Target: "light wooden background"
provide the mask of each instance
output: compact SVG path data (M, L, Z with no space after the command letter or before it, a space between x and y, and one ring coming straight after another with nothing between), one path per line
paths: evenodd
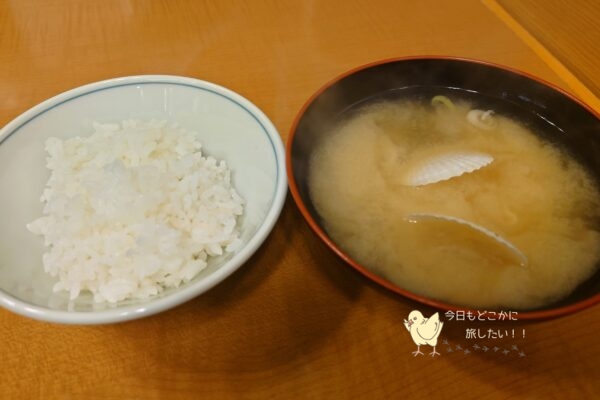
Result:
M397 398L516 398L598 398L600 394L600 344L596 332L600 330L600 306L561 319L534 323L446 322L442 337L453 346L470 347L471 354L439 347L442 357L411 357L414 346L401 322L416 307L427 315L433 311L389 293L368 282L332 255L312 234L289 198L278 224L262 248L240 271L210 292L166 313L129 323L92 327L60 326L34 321L0 310L0 399L107 399L288 398L292 399ZM118 1L0 0L0 126L35 104L62 91L97 80L135 74L177 74L209 80L235 90L258 105L274 122L285 142L293 118L307 98L324 83L354 66L389 57L433 54L469 57L492 61L530 72L585 98L598 89L600 56L596 48L600 10L590 2L572 2L581 13L569 18L562 2L502 1L503 10L528 31L551 56L530 43L499 12L494 1L459 0L233 1ZM468 329L515 329L515 338L472 340L465 337ZM527 356L472 349L473 344L509 349L515 344ZM555 65L565 65L577 81Z

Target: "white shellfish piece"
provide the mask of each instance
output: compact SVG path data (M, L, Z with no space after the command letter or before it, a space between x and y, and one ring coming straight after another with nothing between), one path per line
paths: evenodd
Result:
M519 248L499 234L477 224L460 218L440 214L418 213L405 216L404 219L410 222L416 223L420 221L429 220L437 220L446 221L463 225L488 237L493 240L499 245L505 247L515 259L521 267L528 267L528 260L526 256Z
M481 129L490 130L494 129L497 125L497 121L493 116L495 111L491 110L483 111L484 110L472 109L467 114L467 120L473 125Z
M410 160L404 165L403 172L400 177L400 183L409 186L421 186L443 181L460 176L467 173L470 173L486 166L494 160L493 156L485 153L477 152L454 151Z

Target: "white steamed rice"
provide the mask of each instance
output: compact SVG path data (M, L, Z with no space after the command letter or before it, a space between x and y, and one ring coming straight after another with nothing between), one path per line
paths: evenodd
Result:
M68 291L73 300L83 291L91 291L96 302L116 302L127 299L143 299L157 294L166 288L176 287L192 279L207 266L207 258L234 251L240 242L236 227L237 217L243 214L243 200L232 186L229 170L225 162L203 156L197 134L162 121L143 121L128 120L118 124L94 124L95 132L90 136L63 140L51 138L46 141L47 165L51 174L41 198L44 205L43 216L27 225L30 231L44 237L47 250L43 257L44 270L58 280L53 291Z

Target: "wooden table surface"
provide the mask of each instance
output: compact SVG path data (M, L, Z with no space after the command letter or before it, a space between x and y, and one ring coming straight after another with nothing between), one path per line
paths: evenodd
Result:
M446 321L441 339L450 345L438 347L441 357L413 357L414 345L401 321L416 307L428 315L433 311L374 286L341 262L312 234L289 197L276 228L255 256L229 279L206 294L168 312L132 322L105 326L64 326L34 321L0 309L0 399L92 399L363 398L478 398L588 399L600 397L600 342L596 332L600 330L600 306L555 320L532 322ZM536 13L535 2L455 0L235 1L123 1L0 0L0 126L5 124L35 104L62 91L97 80L135 74L177 74L212 81L235 90L258 105L273 121L285 142L294 116L308 97L324 83L354 66L389 57L438 54L476 58L500 63L535 74L598 106L593 82L600 82L599 54L583 32L598 33L599 8L584 2L569 2L574 8L585 9L587 18L562 18L567 27L554 30L552 19L565 11ZM467 339L469 329L502 331L503 338Z

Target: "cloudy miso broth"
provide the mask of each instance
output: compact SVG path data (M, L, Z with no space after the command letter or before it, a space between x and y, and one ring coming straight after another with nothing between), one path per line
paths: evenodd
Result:
M310 195L328 233L354 260L398 286L416 293L459 305L482 308L502 308L529 309L551 303L567 295L580 283L593 274L600 255L600 235L595 224L600 209L598 189L590 175L574 160L503 112L470 112L477 106L466 101L438 99L433 106L429 101L411 100L385 101L363 106L344 119L326 135L310 161L309 182ZM414 177L445 174L454 168L470 168L460 164L465 157L471 163L475 157L477 168L443 180L417 185ZM444 217L410 218L415 215Z

